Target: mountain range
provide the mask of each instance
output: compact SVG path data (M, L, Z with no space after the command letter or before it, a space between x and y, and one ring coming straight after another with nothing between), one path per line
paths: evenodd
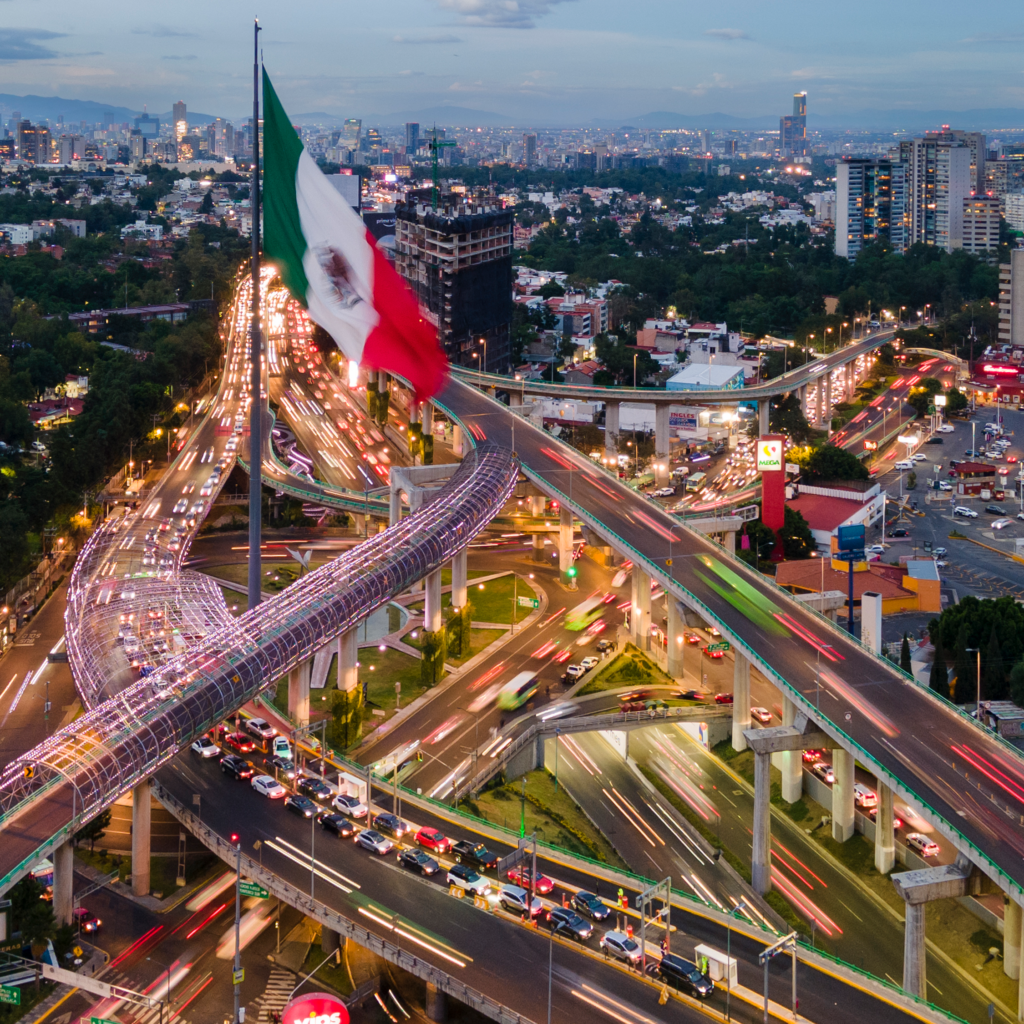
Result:
M75 100L58 97L45 97L33 95L20 96L0 93L0 108L4 121L8 119L13 111L18 111L22 117L34 121L47 120L54 124L61 115L68 124L84 121L90 124L104 122L108 114L112 116L112 123L130 122L143 111L135 109L87 100ZM204 125L210 123L217 115L188 111L187 115L190 125ZM156 114L162 124L171 121L172 111Z

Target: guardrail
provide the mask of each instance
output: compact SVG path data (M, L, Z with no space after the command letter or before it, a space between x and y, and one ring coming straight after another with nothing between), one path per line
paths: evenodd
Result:
M276 897L340 935L355 942L393 964L423 980L487 1017L503 1024L534 1024L531 1020L460 981L426 961L391 943L314 899L243 853L240 858L243 876L257 882ZM151 783L153 793L166 809L209 849L233 869L238 863L238 851L155 781Z

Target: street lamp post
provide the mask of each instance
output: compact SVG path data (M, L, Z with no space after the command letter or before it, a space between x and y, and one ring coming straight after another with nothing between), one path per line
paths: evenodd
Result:
M976 654L976 719L980 725L982 724L981 713L980 688L980 647L976 648L969 648L965 649L967 652Z
M236 849L235 919L235 949L233 963L233 971L234 1007L233 1024L241 1024L240 1017L240 977L241 973L240 954L240 893L241 871L241 852L240 837L236 834L232 834L231 839Z
M637 362L638 352L635 351L633 361L633 384L634 390L637 386L637 381L636 377L637 373Z

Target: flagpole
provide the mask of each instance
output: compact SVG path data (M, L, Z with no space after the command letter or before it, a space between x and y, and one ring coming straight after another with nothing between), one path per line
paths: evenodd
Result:
M262 490L261 477L263 453L263 445L261 384L262 380L260 316L260 204L259 181L259 81L258 41L260 28L257 20L254 25L253 106L251 206L251 274L252 294L250 354L251 368L250 440L249 447L250 472L248 592L247 608L251 610L259 604L261 599L261 536ZM236 985L236 1020L237 1016L238 990Z

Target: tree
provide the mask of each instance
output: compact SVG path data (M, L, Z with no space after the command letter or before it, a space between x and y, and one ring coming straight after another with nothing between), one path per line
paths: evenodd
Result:
M105 834L105 828L110 825L112 817L111 810L107 809L102 812L74 834L74 842L76 846L81 842L88 840L90 844L90 850L94 850L95 840L102 839Z
M769 413L769 428L772 433L784 434L794 441L803 442L813 433L808 424L800 402L796 395L792 393L785 398L772 400ZM753 430L757 429L756 419L752 425Z
M970 648L968 627L966 621L961 623L957 636L955 648L955 683L954 702L960 705L970 703L975 699L976 691L976 660L975 653L967 648Z
M909 674L913 674L909 636L905 633L902 640L900 655L900 668Z
M949 681L944 649L940 633L936 633L933 637L934 647L934 654L929 679L929 685L931 689L947 699L950 697Z
M43 900L44 886L38 881L30 876L23 879L6 894L11 901L12 931L21 933L21 940L27 944L38 944L56 936L56 923L51 902Z
M951 415L960 412L968 407L969 402L965 394L957 388L952 388L946 392L947 402L945 411L947 415Z
M908 475L906 482L907 489L912 490L916 489L917 479L916 471L911 471Z
M559 284L554 279L541 286L536 293L541 298L545 299L556 297L561 297L565 295L565 289Z
M984 651L982 675L982 698L988 700L1004 699L1006 687L1006 676L1003 664L1003 658L998 636L997 625L993 620L988 643Z
M809 482L821 480L840 480L845 481L866 480L870 477L867 468L854 454L833 444L825 444L812 451L804 466L807 473Z
M779 533L779 537L782 542L785 556L789 559L800 559L809 558L815 549L815 543L808 524L806 520L801 513L787 504L784 513L784 524Z
M1024 660L1020 660L1014 665L1010 673L1009 686L1010 699L1019 707L1024 707Z
M910 390L906 400L915 410L919 417L925 416L929 406L933 404L934 395L942 392L942 385L940 381L934 378L925 378L915 387Z

